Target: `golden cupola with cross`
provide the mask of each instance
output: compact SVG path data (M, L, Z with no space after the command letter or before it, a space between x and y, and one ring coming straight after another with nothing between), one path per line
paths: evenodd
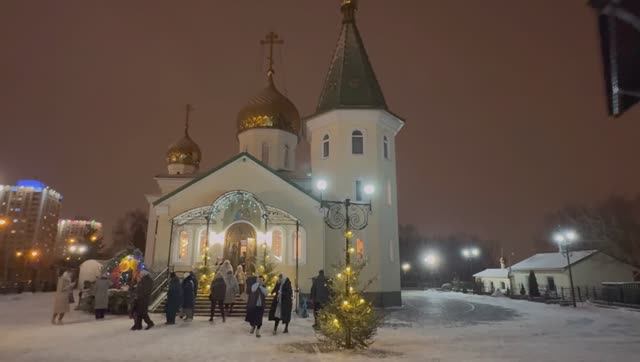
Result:
M268 56L267 83L266 87L251 99L246 106L241 109L237 117L237 129L240 146L240 152L248 152L268 166L275 170L292 171L295 164L295 151L298 141L298 137L301 131L301 121L299 113L294 104L276 88L274 77L275 73L274 66L274 45L284 44L275 32L270 32L260 43L268 46L269 51Z
M189 135L189 130L190 114L193 109L192 105L187 105L186 108L184 135L170 146L166 154L166 159L169 175L187 175L192 174L198 171L202 156L199 146L193 141Z

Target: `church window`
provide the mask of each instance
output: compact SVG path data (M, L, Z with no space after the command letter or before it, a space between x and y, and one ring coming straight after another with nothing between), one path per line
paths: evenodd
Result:
M328 134L326 134L323 136L322 145L322 157L326 159L327 158L329 157L330 147L330 138Z
M264 164L268 165L269 161L269 147L267 143L266 142L262 144L262 150L261 159Z
M364 137L362 132L358 130L354 130L352 133L352 154L363 154L364 142Z
M284 167L285 169L289 169L290 168L289 157L289 147L290 146L286 145L284 147Z
M355 200L358 201L362 201L363 199L363 184L361 180L356 180L355 183Z
M385 159L389 159L389 144L387 136L383 136L383 155Z
M282 243L283 235L281 230L277 229L275 229L272 233L272 242L271 251L273 256L279 260L281 260L282 256Z
M179 235L178 254L178 260L181 261L185 261L188 256L189 242L189 236L188 232L183 230L184 231L181 231Z
M355 246L356 256L359 258L364 258L364 241L361 239L357 239L356 242L356 248Z
M387 180L386 188L387 204L389 206L393 205L392 204L392 193L391 184L390 180Z

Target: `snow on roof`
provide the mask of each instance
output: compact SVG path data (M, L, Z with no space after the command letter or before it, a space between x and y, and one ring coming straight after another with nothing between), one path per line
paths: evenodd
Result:
M542 253L536 254L512 266L510 270L534 270L557 269L563 269L567 267L567 262L565 254L558 252L552 253ZM582 250L578 251L570 251L570 260L572 265L598 252L597 250Z
M482 271L473 275L475 277L496 278L508 278L508 276L509 270L505 268L504 269L496 268L490 268Z

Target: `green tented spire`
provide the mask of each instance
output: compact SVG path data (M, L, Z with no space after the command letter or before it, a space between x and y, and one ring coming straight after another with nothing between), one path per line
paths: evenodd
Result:
M334 109L364 108L375 109L387 109L385 99L367 54L361 37L355 22L355 13L357 9L356 0L343 0L341 8L343 15L343 23L339 38L322 91L317 109L317 114Z

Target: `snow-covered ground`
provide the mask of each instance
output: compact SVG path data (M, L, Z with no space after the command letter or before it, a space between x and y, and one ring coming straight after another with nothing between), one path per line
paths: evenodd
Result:
M97 322L88 314L73 311L65 318L66 324L60 327L49 323L53 294L24 294L16 296L0 296L0 361L208 361L360 361L376 359L416 361L616 361L635 360L640 353L640 312L600 308L586 304L577 309L499 298L430 291L403 293L405 307L390 311L371 351L364 353L314 353L315 334L310 326L312 320L294 319L288 335L270 335L271 324L265 321L262 338L258 339L248 333L248 327L239 319L228 319L224 325L219 319L211 326L206 319L164 327L161 315L151 315L158 326L148 331L128 331L132 321L125 317L108 316L106 320Z

